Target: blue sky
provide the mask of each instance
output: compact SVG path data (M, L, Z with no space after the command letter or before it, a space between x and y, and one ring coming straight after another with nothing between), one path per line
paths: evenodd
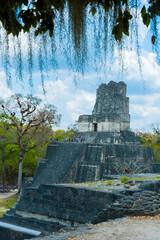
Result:
M24 76L24 85L22 86L17 82L14 76L12 80L12 90L7 87L4 69L1 66L0 77L0 97L5 98L14 93L23 93L21 94L31 93L40 97L49 103L54 104L57 108L59 113L62 114L62 120L59 128L64 129L70 124L77 120L80 114L91 114L95 102L96 90L101 83L107 83L112 80L117 82L120 81L124 81L127 85L127 95L130 99L131 129L135 131L151 131L151 123L157 123L160 118L160 67L157 63L155 54L151 44L151 34L150 29L148 29L141 23L141 19L139 19L139 32L140 56L143 78L141 76L139 69L137 52L135 48L131 51L129 47L123 50L123 59L125 68L122 75L120 72L119 67L119 52L115 47L114 56L114 61L111 65L109 59L104 63L106 70L101 72L97 75L95 71L91 69L82 76L80 73L76 73L78 81L76 86L74 82L75 73L69 69L61 62L57 70L48 69L48 73L45 79L45 86L46 94L44 97L40 78L41 78L40 72L35 67L33 74L33 78L34 88L30 90L27 78L28 78L28 72ZM25 54L26 35L22 35L22 48ZM129 38L125 41L129 43L130 39ZM15 70L14 66L12 66L13 73ZM36 52L36 45L35 47L35 54Z

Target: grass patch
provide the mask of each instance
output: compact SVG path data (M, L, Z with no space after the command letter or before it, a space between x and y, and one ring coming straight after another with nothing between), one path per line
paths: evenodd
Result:
M106 189L106 190L112 187L118 188L116 184L119 183L120 183L119 188L121 188L121 183L122 185L126 183L126 181L134 181L139 180L144 181L151 180L153 181L160 180L160 176L158 173L157 176L153 177L141 177L133 178L135 177L130 178L128 175L128 177L123 175L121 177L118 181L118 179L106 180L102 180L94 182L90 182L74 183L67 183L73 186L84 187L97 189L101 190L99 189Z
M89 182L75 183L69 183L69 184L77 186L86 187L92 188L104 186L111 185L114 183L118 182L118 180L111 180L113 181L109 180L101 180L99 181L93 182Z
M112 185L112 181L110 180L108 180L107 183L108 185Z
M121 182L121 183L125 184L125 182L129 180L128 177L124 176L122 176L120 180Z
M2 217L5 212L9 209L16 203L18 199L18 195L14 195L12 196L11 196L7 198L0 198L0 217Z
M142 180L144 181L151 180L160 180L160 176L155 176L157 177L153 177L139 178L133 178L128 180L136 180L134 181L138 180Z

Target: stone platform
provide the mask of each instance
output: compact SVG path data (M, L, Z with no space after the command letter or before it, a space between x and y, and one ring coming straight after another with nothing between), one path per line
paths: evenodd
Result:
M4 223L11 224L20 228L22 227L29 230L29 232L25 232L25 239L31 238L31 230L42 232L56 232L62 228L67 230L82 226L87 223L93 223L93 224L108 220L126 216L146 216L155 215L160 213L160 181L147 181L140 184L137 189L117 189L113 192L109 192L106 190L96 190L78 186L74 186L67 184L41 185L37 188L28 187L23 191L20 199L14 208L11 208L0 220L0 226L3 226ZM5 229L3 227L0 233L0 239L7 240L18 239L16 238L3 238ZM33 233L37 235L37 232Z
M128 167L131 171L131 173L142 173L153 172L153 166L155 162L152 150L147 147L143 147L139 145L119 144L99 144L77 143L52 143L48 146L46 154L45 159L41 159L38 164L36 170L33 180L31 180L30 186L37 187L42 184L68 183L75 182L80 183L78 182L95 181L102 180L106 175L117 174L125 174L124 169Z
M139 137L135 136L135 133L130 131L122 131L118 132L78 132L75 134L75 138L76 137L80 136L85 138L85 143L88 143L93 144L91 143L98 144L116 144L135 145L140 145L140 141Z

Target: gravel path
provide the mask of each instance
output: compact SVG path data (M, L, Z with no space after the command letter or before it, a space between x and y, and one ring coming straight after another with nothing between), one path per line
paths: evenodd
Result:
M80 235L74 238L68 238L67 240L73 239L76 240L160 240L160 218L158 219L134 219L126 218L128 219L123 219L115 221L111 221L100 224L96 226L91 230L91 234L86 234Z
M160 216L155 216L157 217L136 217L119 219L102 223L95 225L89 224L88 227L82 229L74 232L66 232L58 234L59 235L55 234L49 236L33 238L36 240L160 240Z
M14 190L9 191L11 192L0 193L0 198L6 198L11 196L17 194L18 190L16 189Z

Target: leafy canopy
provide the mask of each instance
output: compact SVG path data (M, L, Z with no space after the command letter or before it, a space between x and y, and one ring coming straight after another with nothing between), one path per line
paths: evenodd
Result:
M0 20L3 26L6 30L8 35L11 33L18 36L22 29L25 32L29 32L30 28L33 27L35 31L36 36L43 33L49 31L51 38L53 35L55 17L60 13L62 13L67 5L69 10L69 14L72 19L72 24L75 25L77 21L75 17L76 10L80 12L77 14L84 12L88 7L90 8L89 12L94 16L100 6L105 12L105 14L109 14L109 12L114 11L114 24L112 32L117 40L121 40L122 34L129 35L129 20L133 18L133 13L131 12L131 8L138 9L139 1L129 0L13 0L15 1L5 0L7 1L0 0ZM148 27L150 23L155 17L160 16L160 1L156 0L149 0L147 6L143 5L141 9L141 15L143 19L143 23ZM80 9L73 8L77 5Z

